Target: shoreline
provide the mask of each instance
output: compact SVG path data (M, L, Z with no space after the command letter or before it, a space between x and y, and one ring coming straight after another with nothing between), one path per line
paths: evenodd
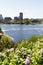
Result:
M6 36L10 38L10 40L11 38L13 42L14 40L14 39L8 35L7 34L3 34Z

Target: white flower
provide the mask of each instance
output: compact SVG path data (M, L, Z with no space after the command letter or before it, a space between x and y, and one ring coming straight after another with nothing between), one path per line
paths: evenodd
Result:
M0 56L1 58L2 54L0 51Z
M30 63L30 56L28 55L25 61L24 60L25 65L29 65Z
M14 51L14 48L11 48L10 51Z
M43 48L41 48L41 52L43 55Z

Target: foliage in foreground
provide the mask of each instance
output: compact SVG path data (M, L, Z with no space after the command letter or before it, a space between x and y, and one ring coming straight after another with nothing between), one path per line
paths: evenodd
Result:
M14 43L11 38L10 38L7 36L3 35L0 40L0 52L3 51L5 51L3 50L8 48L9 49L13 47L14 47Z
M0 53L0 65L24 65L24 62L28 54L29 55L31 56L30 65L43 65L43 55L41 51L42 48L43 50L43 36L38 37L34 36L33 35L33 39L32 37L28 40L24 40L20 42L18 42L17 47L16 49L11 52L8 52L4 54L4 52L2 56ZM33 42L33 40L34 40L34 41ZM14 48L15 48L15 47L14 46Z

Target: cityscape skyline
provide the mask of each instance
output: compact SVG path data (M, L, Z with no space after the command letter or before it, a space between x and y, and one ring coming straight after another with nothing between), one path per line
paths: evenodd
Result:
M38 0L40 1L36 0L17 0L19 1L15 0L0 0L0 14L2 14L4 18L5 17L10 17L14 18L14 16L18 16L20 15L17 13L22 12L24 13L23 17L26 18L43 18L43 0Z
M23 20L23 13L21 12L20 11L19 16L14 16L13 20L14 19L17 20ZM3 16L4 15L0 14L0 20L7 19L11 19L12 21L12 19L12 18L8 16L3 18Z
M20 11L19 16L14 16L14 18L13 19L10 17L4 17L4 19L2 14L0 14L0 20L12 20L18 21L19 20L23 20L23 13L21 12Z

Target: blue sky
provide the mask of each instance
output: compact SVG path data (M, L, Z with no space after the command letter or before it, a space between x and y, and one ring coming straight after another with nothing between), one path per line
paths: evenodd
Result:
M4 17L9 16L13 18L15 16L19 16L19 12L23 12L24 14L24 18L43 18L43 0L0 0L0 14L4 15L2 16Z

